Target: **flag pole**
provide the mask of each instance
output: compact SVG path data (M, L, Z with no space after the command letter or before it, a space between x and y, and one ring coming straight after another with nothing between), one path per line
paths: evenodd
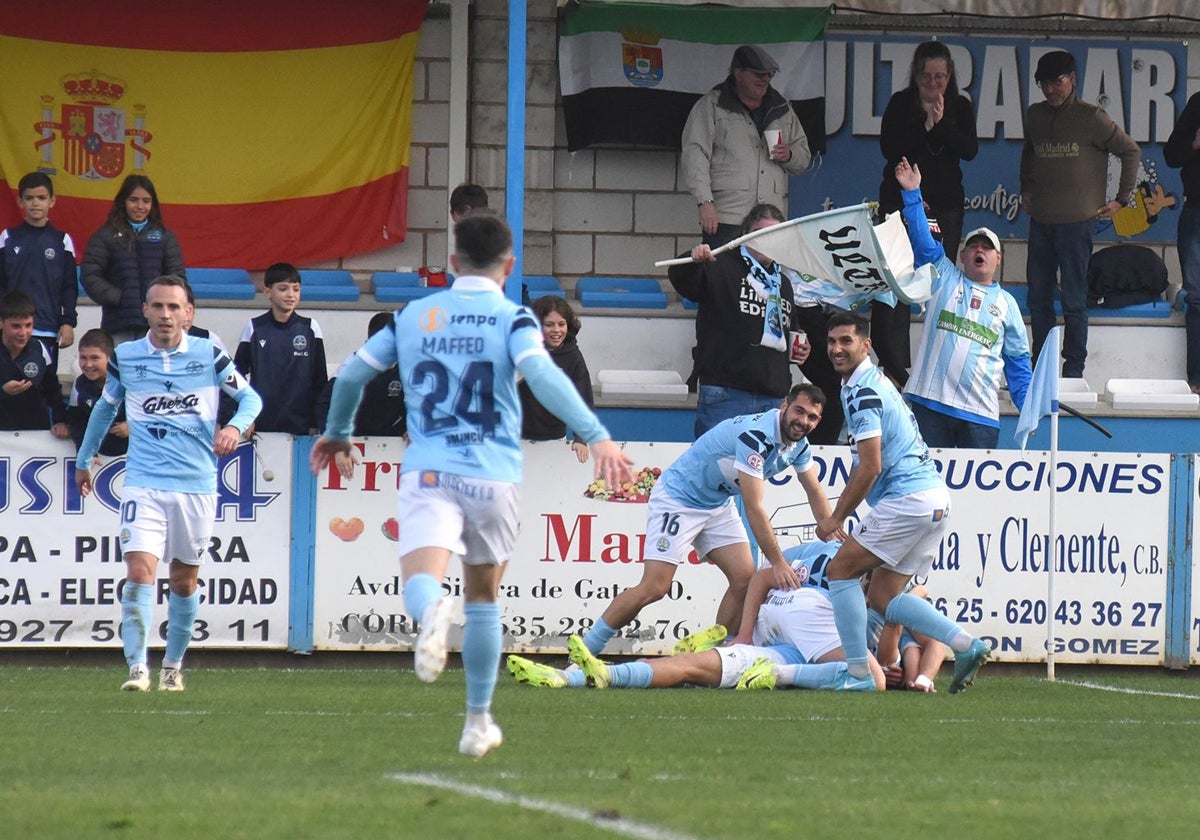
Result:
M778 232L781 227L787 227L796 225L802 222L811 222L825 217L857 210L864 208L871 209L874 205L873 201L847 207L837 208L789 220L774 226L750 232L712 250L713 256L736 248L768 232ZM691 263L695 261L690 256L656 261L654 267L667 267Z
M1054 645L1054 617L1056 544L1056 472L1059 437L1059 405L1056 394L1051 402L1050 429L1051 446L1050 451L1050 481L1048 531L1049 546L1047 552L1048 559L1047 582L1047 681L1055 681Z

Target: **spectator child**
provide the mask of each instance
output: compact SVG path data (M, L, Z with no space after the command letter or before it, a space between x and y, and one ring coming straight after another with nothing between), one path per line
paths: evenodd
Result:
M590 374L576 339L580 326L579 320L569 303L564 299L550 294L537 299L531 308L541 324L545 346L555 364L566 373L589 408L595 406ZM533 394L526 382L518 384L523 416L522 438L533 441L559 440L567 434L566 424L542 405ZM588 446L571 434L571 445L580 463L586 463L588 456Z
M144 336L148 329L142 306L149 283L161 275L175 275L186 279L183 255L177 239L163 224L160 204L153 183L145 175L130 175L124 181L115 197L106 221L89 240L83 257L81 279L87 294L103 308L100 327L111 335L115 345Z
M35 304L33 336L49 350L52 361L52 372L57 376L58 350L72 345L77 321L77 281L74 244L70 236L49 223L49 212L55 202L53 184L49 176L41 172L31 172L22 177L18 185L18 200L24 219L21 225L0 232L0 296L13 291L25 293Z
M114 351L114 345L110 336L101 329L90 329L82 337L79 343L78 358L81 375L77 377L73 385L66 412L67 421L72 438L78 450L94 406L101 397L106 381L109 361ZM124 403L118 407L116 419L101 443L99 453L104 456L113 457L126 454L128 445L128 425L126 421Z
M289 263L280 262L272 265L265 271L264 283L270 310L249 320L241 334L235 357L235 364L262 398L262 410L249 432L282 432L297 435L315 434L315 405L328 380L322 332L316 320L297 314L296 309L301 297L301 279L298 270Z
M486 190L481 186L475 184L463 183L456 187L452 192L450 198L450 214L452 223L456 223L474 211L489 208L489 202Z
M51 430L56 437L65 438L69 437L61 388L52 367L50 354L40 342L32 341L35 305L30 297L20 292L8 292L0 300L0 430L8 431L27 430Z

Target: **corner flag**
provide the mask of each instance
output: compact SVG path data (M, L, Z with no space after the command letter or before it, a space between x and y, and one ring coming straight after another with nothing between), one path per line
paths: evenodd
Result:
M1022 450L1026 449L1029 436L1036 431L1042 417L1059 413L1059 371L1062 327L1056 325L1048 334L1035 367L1029 389L1016 428L1015 439Z

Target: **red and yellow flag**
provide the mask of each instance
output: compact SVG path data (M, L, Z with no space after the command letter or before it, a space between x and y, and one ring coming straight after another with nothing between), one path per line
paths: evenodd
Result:
M405 234L415 54L428 0L192 0L155 4L107 4L76 0L15 4L0 16L0 51L6 68L0 75L0 182L13 197L21 175L40 169L52 175L58 200L50 220L82 243L102 224L124 176L144 173L154 181L167 226L180 238L187 265L259 268L281 260L304 265L399 243ZM0 201L0 225L14 225L21 219L14 201Z

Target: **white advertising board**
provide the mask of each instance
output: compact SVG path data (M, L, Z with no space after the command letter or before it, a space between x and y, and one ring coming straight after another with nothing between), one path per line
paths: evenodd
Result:
M78 495L74 479L75 446L43 432L0 433L0 647L120 647L120 588L126 574L117 543L119 507L124 474L125 457L106 460L94 473L95 492L85 500ZM192 642L195 647L286 648L288 639L290 499L292 450L288 435L259 436L259 455L275 474L272 482L265 481L251 445L245 444L220 464L217 522L209 552L200 572L201 605ZM164 645L168 566L160 564L151 645ZM162 470L171 470L170 459L164 459Z
M1064 663L1160 664L1163 658L1169 455L1063 453L1058 468L1054 657ZM951 527L927 583L936 606L971 632L992 641L998 661L1033 662L1045 660L1046 579L1049 463L1047 453L965 451L936 453L952 494ZM501 591L506 651L560 651L568 634L586 630L618 591L637 582L645 529L645 505L586 498L592 472L559 443L528 445L522 494L522 530ZM395 485L401 454L399 443L367 441L362 447L362 464L354 478L345 482L329 471L318 479L314 645L319 649L408 650L414 635L413 619L404 612L395 546ZM711 623L724 588L724 576L692 557L665 599L648 607L607 649L615 653L655 654L668 652L677 638ZM815 538L812 516L797 481L788 473L773 480L766 499L783 547ZM817 448L817 469L831 499L841 492L851 465L848 448ZM629 443L626 448L638 468L666 468L686 447L682 444ZM453 563L443 586L450 595L461 595L461 570Z

